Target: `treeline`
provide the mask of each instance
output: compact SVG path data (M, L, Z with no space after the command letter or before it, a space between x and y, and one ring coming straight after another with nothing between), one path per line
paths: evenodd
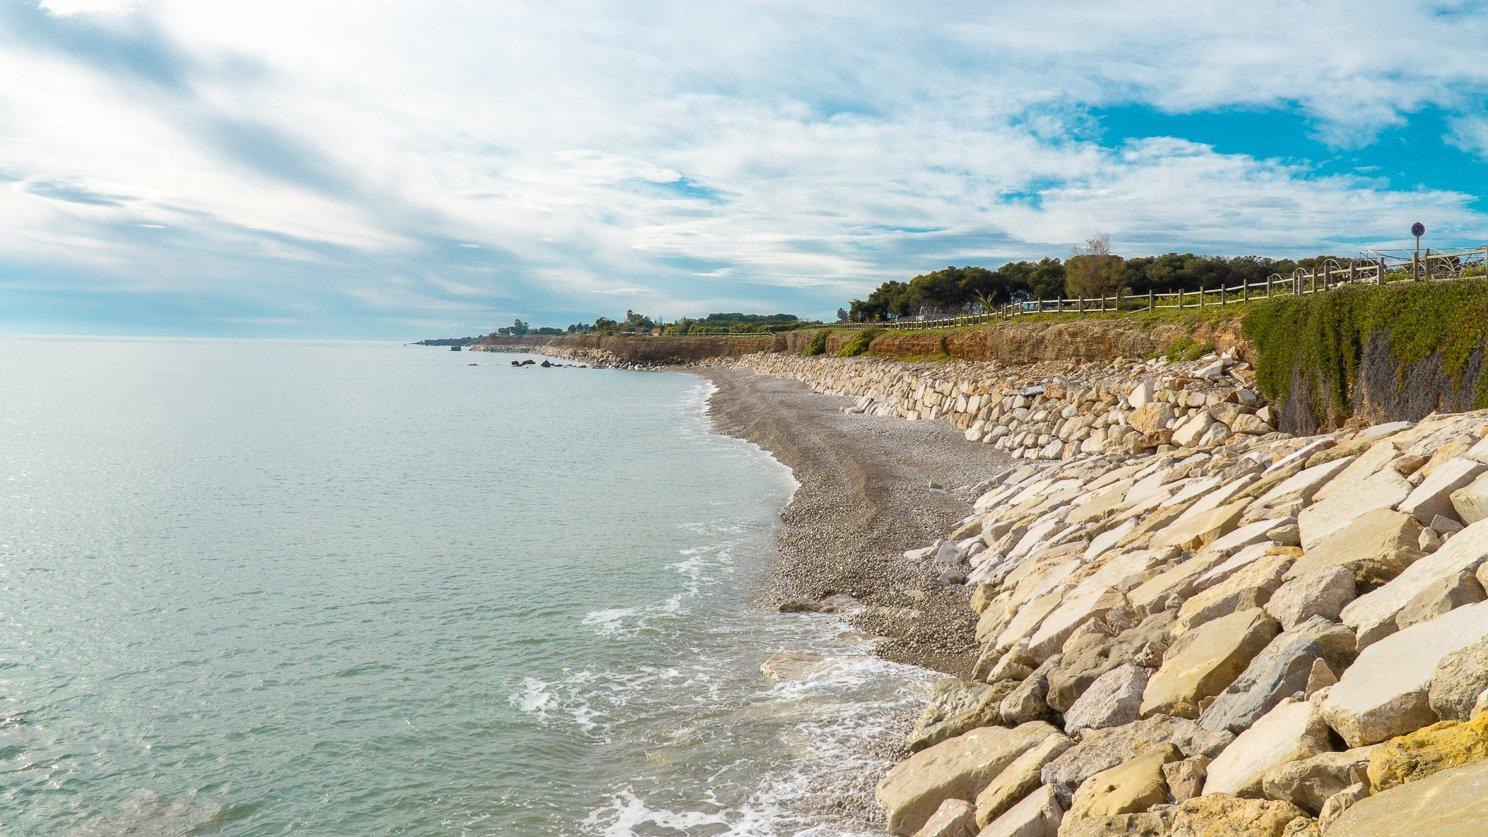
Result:
M533 328L521 319L516 319L512 325L497 329L491 336L559 335L564 334L639 334L660 333L666 335L768 333L820 325L820 321L806 321L793 314L782 313L774 314L716 313L700 318L681 318L669 323L628 309L623 321L600 316L591 323L574 323L563 329L552 327Z
M1275 272L1287 277L1297 266L1309 269L1329 256L1319 256L1300 260L1276 259L1255 256L1223 257L1176 253L1128 259L1097 253L1073 256L1063 261L1058 258L1013 262L994 269L972 266L948 267L918 276L907 282L892 280L880 285L864 299L854 299L845 314L853 322L873 322L920 316L928 318L990 312L994 307L1019 298L1047 300L1105 294L1184 291L1262 281Z

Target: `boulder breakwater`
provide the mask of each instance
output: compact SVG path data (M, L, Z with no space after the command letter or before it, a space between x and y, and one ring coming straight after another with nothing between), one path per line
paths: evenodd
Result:
M1482 833L1488 817L1488 567L1488 412L1444 414L1305 437L1278 432L1246 362L1215 354L1191 363L1135 362L1058 367L808 358L769 354L716 362L804 382L819 392L853 397L846 411L952 423L971 439L996 446L1021 463L983 484L967 516L935 542L906 553L947 585L968 591L980 656L969 678L946 678L902 745L907 756L878 783L876 795L891 833L922 835L1105 835Z

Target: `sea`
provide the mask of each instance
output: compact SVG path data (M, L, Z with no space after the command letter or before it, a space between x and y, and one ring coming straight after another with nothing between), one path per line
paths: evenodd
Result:
M751 443L711 432L705 409L712 385L686 373L511 366L514 356L382 343L0 337L0 830L7 834L168 834L833 835L874 833L834 809L884 763L875 742L929 694L930 675L872 657L871 643L831 615L779 615L756 604L781 509L797 487L789 471ZM821 655L805 677L767 678L760 666L779 651Z

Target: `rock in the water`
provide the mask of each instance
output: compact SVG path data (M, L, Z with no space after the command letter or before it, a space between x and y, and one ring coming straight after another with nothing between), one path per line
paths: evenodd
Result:
M1308 622L1278 636L1259 653L1241 674L1202 714L1199 724L1210 729L1238 732L1250 726L1288 696L1305 691L1314 663L1322 660L1330 671L1343 671L1355 657L1355 637L1348 628L1315 617Z
M1263 776L1278 765L1312 756L1329 748L1328 729L1316 707L1310 702L1289 700L1277 706L1239 735L1209 764L1204 794L1220 793L1247 796L1257 795L1261 791Z
M936 684L930 702L922 712L907 737L906 746L912 753L977 727L999 724L998 704L1011 688L1012 684L992 685L955 679L945 679Z
M978 837L1058 837L1064 810L1052 787L1044 786L1031 793L989 824L979 833Z
M1119 765L1100 772L1087 779L1075 793L1061 829L1065 834L1101 833L1083 826L1084 821L1100 821L1122 814L1142 812L1166 799L1168 790L1162 769L1164 765L1181 759L1181 752L1173 744L1160 744Z
M1439 663L1449 654L1488 637L1488 601L1462 607L1436 619L1409 627L1368 646L1342 675L1338 683L1330 687L1322 708L1329 723L1351 747L1374 743L1424 727L1437 719L1429 704L1429 685Z
M1377 792L1422 779L1439 772L1467 764L1488 760L1488 715L1468 722L1445 721L1389 740L1374 747L1370 755L1367 773L1371 788Z
M1168 651L1162 665L1149 681L1144 694L1141 712L1143 716L1162 714L1193 718L1200 714L1199 702L1217 694L1227 687L1278 632L1279 625L1259 608L1252 608L1213 620L1180 636Z
M1488 689L1488 641L1479 641L1444 656L1433 674L1428 691L1429 705L1440 720L1469 720L1480 696Z
M1281 585L1264 605L1266 612L1276 619L1284 630L1289 630L1316 616L1332 621L1337 621L1342 610L1356 596L1356 582L1353 574L1346 566L1333 566L1295 577Z
M1000 816L1021 799L1040 786L1042 768L1072 746L1074 740L1062 735L1051 735L1022 754L997 775L977 796L975 804L976 823L983 826Z
M807 680L824 670L828 665L828 658L824 655L814 652L778 652L761 664L761 673L768 678L785 681L794 680Z
M1073 733L1079 730L1120 726L1138 720L1143 694L1152 672L1146 668L1127 663L1109 671L1097 678L1064 714L1066 732Z
M969 802L957 799L946 799L920 829L914 833L914 837L975 837L976 833L973 808Z
M1366 780L1370 753L1374 747L1365 747L1342 752L1323 752L1307 758L1280 764L1266 773L1262 780L1262 790L1267 798L1289 801L1311 814L1319 814L1327 800L1351 786Z
M914 834L946 799L970 800L994 777L1026 750L1059 731L1046 723L1036 722L1015 728L985 727L976 729L923 750L891 769L877 785L875 797L886 812L888 830L895 834Z
M1331 837L1398 837L1402 834L1425 835L1488 835L1488 761L1472 764L1440 772L1422 780L1380 792L1354 802L1333 822L1327 833Z
M1226 837L1242 835L1246 837L1282 837L1293 820L1307 817L1299 808L1287 802L1255 799L1241 799L1225 794L1214 793L1193 798L1180 803L1174 813L1168 837Z

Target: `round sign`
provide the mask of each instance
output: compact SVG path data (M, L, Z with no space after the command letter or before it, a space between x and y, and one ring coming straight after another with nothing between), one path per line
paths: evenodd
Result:
M1419 238L1426 233L1426 226L1421 222L1417 221L1412 224L1411 230L1412 235Z

